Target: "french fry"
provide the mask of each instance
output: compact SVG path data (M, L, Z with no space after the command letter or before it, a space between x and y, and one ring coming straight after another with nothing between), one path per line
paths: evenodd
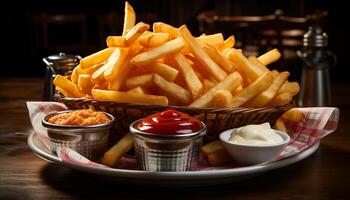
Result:
M246 102L245 107L251 107L255 108L262 107L269 103L273 98L276 94L281 86L287 79L289 75L289 72L282 72L277 75L272 83L266 90L262 92L247 103Z
M175 81L176 77L178 76L179 72L178 70L166 64L158 62L154 62L156 63L153 63L142 67L149 69L148 70L154 73L156 73L160 75L166 79L171 82Z
M218 49L213 46L207 44L206 46L205 44L203 48L205 51L214 62L215 62L223 69L228 73L233 73L231 72L235 71L235 65L223 55L218 50Z
M280 131L287 133L287 129L285 124L283 120L280 118L276 120L275 124L275 128Z
M254 81L261 76L264 72L265 71L261 69L247 59L242 53L235 49L231 49L228 56L237 66L239 71L241 71L252 81Z
M114 167L120 159L122 155L123 155L132 149L134 141L132 136L131 133L128 133L122 137L113 147L106 152L104 154L102 161L103 164L108 166L110 167Z
M127 46L125 40L126 39L122 36L108 36L106 40L107 47L125 47Z
M231 36L227 38L224 42L223 46L220 47L220 50L228 49L229 48L233 48L235 44L235 38L232 34Z
M153 31L156 33L162 32L163 33L168 33L171 39L172 38L176 38L178 35L178 29L168 24L161 22L157 22L153 23Z
M207 79L204 79L202 83L203 85L203 92L207 92L208 91L216 85Z
M292 97L293 97L292 93L288 92L284 92L286 93L277 94L267 105L268 106L282 106L287 104L292 101Z
M108 89L118 91L122 86L122 85L127 77L127 76L131 70L132 69L135 67L127 61L121 65L119 70L114 79L110 81L108 88Z
M139 38L139 43L145 47L150 48L159 46L163 44L169 40L169 35L168 33L164 33L160 32L161 33L156 33L150 32L150 34L142 35Z
M65 96L63 97L71 97L71 98L75 97L75 96L63 89L57 86L54 88L60 93L63 95Z
M66 78L60 75L56 75L53 81L53 82L57 88L58 87L69 93L75 97L81 97L81 95L78 89L77 85L76 85L72 82Z
M93 83L98 84L104 81L105 81L104 74L105 70L109 67L111 67L111 65L106 65L106 62L105 64L93 73L91 77L92 82L95 82Z
M231 92L227 90L219 90L215 93L211 106L215 108L231 108L233 104L233 97L232 92Z
M103 62L107 60L108 58L113 52L115 48L110 47L108 48L107 48L95 53L81 59L80 61L80 65L81 69L84 69L95 65Z
M160 58L168 55L171 54L175 53L179 51L184 47L184 43L182 39L180 38L178 38L167 42L160 46L139 54L132 59L131 62L136 65L145 65L156 61Z
M124 92L107 90L93 89L92 90L92 95L96 100L105 101L117 102L124 103L132 103L149 104L164 105L168 105L168 100L165 96L161 96L144 94L140 94L132 92Z
M258 67L265 72L270 71L267 67L263 64L254 56L249 56L248 59L250 61Z
M224 39L222 34L221 33L217 33L217 34L208 35L197 37L196 40L201 43L205 43L211 45L215 47L219 47L224 45Z
M125 12L124 17L123 32L122 34L123 36L127 34L130 29L135 26L136 20L136 15L134 11L132 6L126 1L125 3L125 7L124 12Z
M155 74L151 73L153 74L146 74L132 77L128 78L125 82L125 87L128 89L136 88L137 87L141 87L148 88L153 86L153 75Z
M130 45L140 37L145 31L149 30L150 26L147 24L142 22L138 22L134 27L129 30L125 36L123 36L125 39L125 43L126 45Z
M299 93L300 89L299 83L295 82L287 82L283 84L279 90L278 93L279 94L283 93L288 92L292 94L292 96L294 96Z
M208 107L212 101L215 95L216 91L224 89L229 91L233 91L234 90L239 86L241 85L242 79L242 78L238 72L232 72L234 73L229 74L224 80L220 82L212 88L207 92L200 97L189 105L189 106L196 107Z
M220 140L216 140L216 141L211 142L202 146L201 149L202 154L206 157L211 153L212 153L221 149L224 149L224 147L221 142Z
M80 91L84 93L85 94L86 94L90 95L91 93L91 89L93 88L94 84L91 80L91 75L87 74L80 74L78 78L78 81L77 85Z
M232 106L233 108L242 106L244 104L256 96L261 92L266 89L270 86L273 80L273 74L272 76L271 72L265 72L262 76L257 79L251 84L233 97L233 104Z
M176 84L172 82L167 81L166 79L157 74L155 74L153 78L154 84L168 96L169 96L172 98L173 98L183 105L187 105L191 102L192 98L192 97L191 93L187 90Z
M132 93L133 92L139 94L146 94L145 90L141 87L136 87L134 88L129 90L126 92Z
M73 69L73 70L70 78L73 83L77 84L78 80L78 79L80 72L81 69L80 64Z
M187 44L187 45L196 58L200 63L202 67L204 67L206 71L214 76L217 81L222 81L227 75L227 73L223 70L208 56L195 39L187 28L185 24L179 28L179 32L180 34Z
M174 58L176 63L177 63L177 67L184 78L185 81L187 86L191 93L193 98L195 98L199 95L200 95L203 89L203 86L192 67L187 61L187 60L183 54L181 53L177 53Z
M226 150L227 149L221 149L219 150L218 150L209 154L207 160L208 158L208 161L209 165L214 166L223 166L229 163L233 162L233 158L231 156Z
M266 66L276 61L281 57L281 54L277 49L273 49L269 51L262 55L258 57L258 59L262 64Z
M116 77L118 74L121 67L126 61L128 56L129 50L129 48L116 48L113 53L108 59L107 63L104 65L110 65L105 69L104 74L105 79L109 80L110 81L116 79Z
M237 94L243 90L243 86L241 84L240 86L236 88L237 89L233 91L232 94L235 95Z
M273 70L271 71L275 78L279 73L277 70Z
M297 123L303 120L304 118L304 117L303 113L298 110L299 109L294 108L292 109L291 109L286 112L282 115L282 119L290 121L297 122Z

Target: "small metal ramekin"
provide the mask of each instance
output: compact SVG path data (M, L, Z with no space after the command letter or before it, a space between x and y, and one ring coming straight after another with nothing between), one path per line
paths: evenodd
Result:
M198 160L203 137L206 133L207 129L205 124L201 121L202 129L197 132L192 133L188 134L170 135L165 135L153 134L141 131L135 127L142 119L133 122L130 126L130 132L132 133L134 140L134 147L138 164L142 170L151 171L187 171L191 170L194 165Z
M101 112L104 114L111 120L107 123L101 124L88 126L56 125L58 124L49 123L48 120L52 117L59 114L64 113L72 112L74 110L67 110L65 111L56 112L46 115L42 120L42 125L47 128L47 132L49 139L49 145L51 152L57 154L56 149L63 146L71 148L83 156L91 160L95 160L100 159L102 155L105 151L107 147L109 138L109 129L111 128L114 121L114 117L106 112Z

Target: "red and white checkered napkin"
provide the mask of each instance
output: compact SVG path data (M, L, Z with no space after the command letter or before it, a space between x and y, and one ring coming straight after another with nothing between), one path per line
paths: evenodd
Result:
M307 149L324 137L336 130L340 113L338 108L330 107L310 107L308 108L298 108L304 115L304 119L300 122L296 123L292 121L287 121L286 126L291 137L291 141L282 153L278 159L286 158L297 154ZM67 108L64 104L53 102L27 102L27 107L29 112L29 116L33 127L42 142L48 147L48 141L46 129L42 126L41 121L43 117L52 112L66 110ZM89 160L73 150L68 148L59 148L57 151L58 157L64 161L74 164L102 168L108 167L101 164L96 163ZM135 160L125 157L123 157L119 163L118 168L131 169L135 169ZM205 161L202 160L195 170L213 170L227 168L227 167L214 168L207 165Z

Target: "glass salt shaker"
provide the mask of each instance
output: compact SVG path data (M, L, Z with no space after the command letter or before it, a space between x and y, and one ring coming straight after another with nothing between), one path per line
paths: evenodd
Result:
M322 27L316 25L309 28L308 32L304 35L303 44L303 49L297 52L299 58L302 60L303 64L301 80L301 89L298 101L298 106L331 106L331 93L330 82L329 69L336 64L336 55L327 49L328 43L328 37L326 33L322 31Z
M58 74L64 76L69 76L72 72L75 67L79 64L81 57L77 55L72 55L63 53L59 53L59 54L50 55L50 56L43 58L43 61L46 65L45 76L44 87L43 96L43 100L48 101L53 100L53 96L55 91L55 88L53 84L53 80L56 74Z

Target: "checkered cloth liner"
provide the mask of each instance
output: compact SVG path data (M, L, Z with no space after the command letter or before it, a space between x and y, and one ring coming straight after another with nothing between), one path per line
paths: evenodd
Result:
M277 160L283 159L297 154L307 149L326 136L336 130L339 119L339 115L340 113L338 108L328 107L310 107L306 108L298 108L304 115L304 119L298 123L291 121L286 121L286 126L291 138L290 142L281 154ZM29 116L33 127L43 144L48 145L48 141L46 129L42 126L41 121L43 117L51 112L66 110L67 108L64 104L55 102L27 102L27 107L29 112ZM107 166L93 162L82 156L73 150L72 149L61 147L57 152L59 158L64 162L68 162L74 164L100 168L107 168ZM131 169L137 169L136 164L134 159L123 157L119 163L118 168ZM201 164L196 167L195 170L209 170L226 169L230 167L226 167L214 168L209 166L202 160Z

